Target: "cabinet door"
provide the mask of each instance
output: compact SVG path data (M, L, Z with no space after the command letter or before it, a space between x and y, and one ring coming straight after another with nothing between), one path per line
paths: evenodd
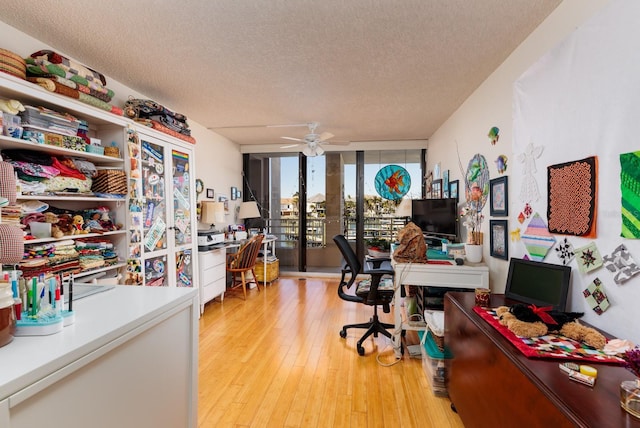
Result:
M178 150L172 149L172 183L172 194L173 198L172 211L173 222L170 226L170 235L173 234L173 244L175 256L175 271L176 285L180 287L193 287L193 263L194 259L193 246L192 211L196 208L191 199L193 177L192 174L191 153L184 150Z

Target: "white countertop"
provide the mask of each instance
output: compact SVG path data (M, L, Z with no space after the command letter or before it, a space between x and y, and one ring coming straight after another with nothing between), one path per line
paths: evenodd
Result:
M0 349L0 401L86 355L174 308L182 308L193 304L193 300L197 295L197 289L189 288L161 287L117 286L113 289L87 297L72 303L75 314L75 323L64 328L62 332L47 336L15 337L12 342Z

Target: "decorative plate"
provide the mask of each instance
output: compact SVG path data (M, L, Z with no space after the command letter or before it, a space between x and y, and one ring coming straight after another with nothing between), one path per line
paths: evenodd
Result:
M411 186L411 179L407 170L400 166L396 165L387 165L379 170L375 178L375 186L376 190L381 197L386 199L393 200L401 199L406 194L407 194Z

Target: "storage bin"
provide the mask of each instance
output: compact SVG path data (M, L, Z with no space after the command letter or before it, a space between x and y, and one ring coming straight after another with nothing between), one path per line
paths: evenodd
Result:
M119 194L127 194L127 180L125 171L110 169L108 170L98 170L97 174L93 179L91 190L96 193Z
M437 346L430 332L417 331L423 345L421 346L422 358L422 365L429 384L434 395L444 397L448 397L448 393L446 384L452 356L448 349L441 351Z
M279 260L276 259L275 261L268 261L266 271L266 282L271 282L278 278L279 274ZM265 272L264 263L262 260L258 260L254 270L256 275L256 279L260 282L265 282Z
M95 145L87 145L86 148L86 152L95 154L104 155L104 147Z

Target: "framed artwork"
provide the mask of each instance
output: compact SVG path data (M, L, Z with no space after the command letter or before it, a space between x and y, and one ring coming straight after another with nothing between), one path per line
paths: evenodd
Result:
M238 189L235 187L231 187L231 200L235 200L238 199Z
M229 203L228 199L226 195L219 195L218 197L218 201L224 203L224 206L225 214L229 214Z
M504 176L490 181L490 215L501 217L508 216L508 176Z
M505 260L508 260L508 224L507 220L490 220L490 256L498 258Z
M436 179L432 181L431 190L431 197L434 198L439 199L437 198L442 198L442 179Z
M206 190L206 197L209 199L214 199L214 189L208 188Z
M449 197L458 200L459 196L459 180L449 181Z
M443 186L442 184L443 189L442 194L443 192L443 198L449 198L450 193L449 184L449 170L445 170L442 172L443 176L442 181L443 179Z
M237 193L237 199L242 199L242 191L238 190L237 189L236 195Z

